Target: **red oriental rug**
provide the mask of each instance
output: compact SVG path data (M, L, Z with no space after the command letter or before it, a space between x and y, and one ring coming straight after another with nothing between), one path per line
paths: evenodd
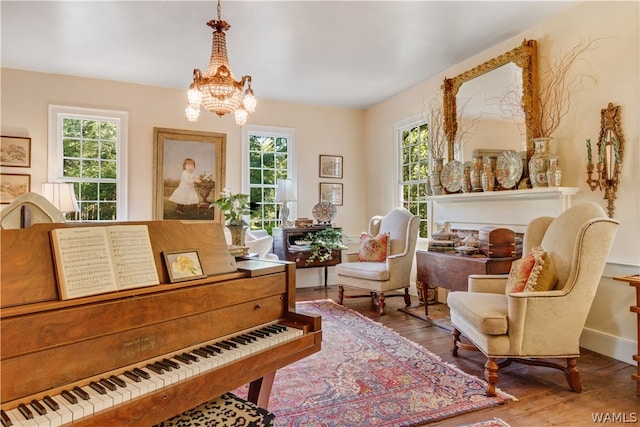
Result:
M277 371L268 409L276 414L276 426L340 426L415 426L506 403L516 398L499 390L496 397L490 398L485 395L486 382L442 361L437 355L403 337L381 324L329 300L297 302L297 312L321 316L323 336L321 351ZM233 392L246 398L246 388Z

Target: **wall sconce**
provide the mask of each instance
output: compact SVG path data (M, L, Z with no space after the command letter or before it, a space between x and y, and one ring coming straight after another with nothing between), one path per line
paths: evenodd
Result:
M624 141L620 123L620 118L619 114L620 106L614 107L610 102L607 108L601 110L601 126L598 143L598 153L597 174L595 180L592 176L594 169L594 165L592 162L591 141L587 139L587 149L588 159L587 170L588 178L586 182L592 191L599 189L605 192L603 199L608 201L607 211L610 218L613 218L615 208L614 203L622 165Z
M289 220L290 211L287 205L287 202L292 202L296 201L296 198L293 180L289 179L278 179L277 183L276 196L276 202L281 202L282 206L280 211L281 223L281 227L291 227L293 222Z

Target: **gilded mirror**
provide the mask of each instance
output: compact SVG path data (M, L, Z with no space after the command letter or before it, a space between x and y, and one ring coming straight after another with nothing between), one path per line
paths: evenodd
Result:
M502 109L503 113L508 110L509 119L515 120L518 116L522 117L527 161L533 155L534 149L532 138L537 137L538 110L537 85L538 81L537 70L537 44L535 40L524 40L521 45L497 57L487 61L453 78L445 78L442 86L443 98L444 129L448 146L448 158L452 161L455 157L456 134L459 129L459 123L461 99L457 98L462 85L475 80L479 83L482 79L482 85L501 80L504 86L493 90L493 95L484 95L480 97L487 101L486 111L479 113L475 110L476 117L488 117L492 115L491 110L495 110L497 104L503 104L498 107ZM511 82L505 82L503 77L514 70L517 75L517 87ZM523 148L514 140L508 148L519 151ZM473 109L483 108L474 104Z

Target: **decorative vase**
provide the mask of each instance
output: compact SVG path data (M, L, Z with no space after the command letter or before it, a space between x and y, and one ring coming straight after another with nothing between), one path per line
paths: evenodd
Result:
M468 165L464 167L464 169L462 183L461 189L462 188L463 193L468 193L472 191L472 186L470 177L471 173L471 166Z
M534 153L529 161L529 175L532 187L544 187L548 186L547 176L547 172L549 165L549 159L551 156L549 147L551 138L549 137L542 138L533 138L535 149Z
M232 245L237 246L245 246L245 241L246 231L248 228L248 226L236 225L226 225L230 232L232 241Z
M483 169L482 161L482 157L472 157L472 166L470 171L470 175L471 191L475 192L482 191L481 177Z
M433 195L440 195L445 194L445 192L440 179L441 174L444 164L444 158L435 158L432 170L431 177L431 186Z
M493 191L495 186L495 175L491 167L491 163L485 163L481 178L482 187L483 191Z
M562 172L560 166L558 157L553 156L549 158L548 169L546 173L547 177L547 182L549 187L559 187L561 182Z

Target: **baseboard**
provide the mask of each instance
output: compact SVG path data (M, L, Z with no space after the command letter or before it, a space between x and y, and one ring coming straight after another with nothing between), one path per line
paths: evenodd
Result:
M590 350L629 364L635 364L633 356L637 351L637 343L634 341L604 333L593 329L585 328L581 335L580 342L580 346Z

